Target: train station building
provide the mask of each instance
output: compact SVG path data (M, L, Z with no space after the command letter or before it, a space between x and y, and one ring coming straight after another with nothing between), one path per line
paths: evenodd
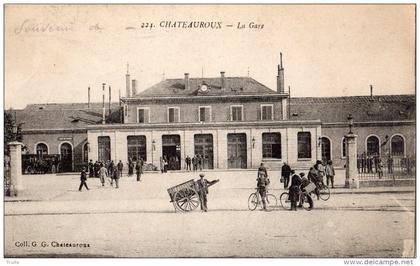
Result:
M386 156L402 156L415 157L415 95L374 95L371 90L371 96L290 98L284 84L284 70L281 61L277 69L277 88L271 89L250 77L231 77L222 72L213 78L195 78L186 73L178 79L166 79L137 94L137 82L126 73L126 96L121 98L119 103L105 103L39 104L29 105L24 109L15 111L17 122L22 124L23 141L28 154L59 154L62 161L63 171L77 171L90 160L110 160L128 162L129 158L134 159L141 158L147 163L159 167L161 158L165 158L172 163L172 170L183 170L186 156L203 155L205 169L257 168L262 161L272 168L279 168L284 161L296 168L306 169L317 160L331 159L337 167L344 167L346 154L343 136L349 131L348 114L353 116L353 132L358 135L358 152Z

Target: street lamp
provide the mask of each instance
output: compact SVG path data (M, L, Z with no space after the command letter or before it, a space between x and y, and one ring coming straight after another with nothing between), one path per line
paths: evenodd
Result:
M349 133L347 134L353 134L352 130L353 122L353 118L352 114L348 114L347 118L349 127Z

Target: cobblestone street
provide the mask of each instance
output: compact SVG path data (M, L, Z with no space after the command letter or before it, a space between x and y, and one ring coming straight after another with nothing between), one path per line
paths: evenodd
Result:
M64 175L24 176L25 192L16 199L6 197L5 210L5 256L44 256L133 257L305 257L309 256L324 257L390 257L413 256L415 231L415 187L350 189L338 188L333 190L329 201L315 201L315 209L311 211L300 210L292 212L278 208L270 212L249 211L247 205L248 196L255 188L255 171L237 171L219 172L206 172L206 179L220 179L219 183L211 187L208 197L209 212L175 213L165 189L198 176L192 173L144 174L140 183L132 177L122 177L119 189L100 186L99 179L88 179L89 191L78 192L79 175ZM274 173L269 173L272 177L270 192L278 197L283 190ZM56 243L89 244L89 247L55 247ZM342 175L337 181L338 185L343 183Z

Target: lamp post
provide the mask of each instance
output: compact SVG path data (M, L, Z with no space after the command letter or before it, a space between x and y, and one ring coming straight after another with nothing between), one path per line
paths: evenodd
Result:
M349 131L348 134L353 134L352 130L353 124L353 118L352 114L348 114L347 118L349 127Z

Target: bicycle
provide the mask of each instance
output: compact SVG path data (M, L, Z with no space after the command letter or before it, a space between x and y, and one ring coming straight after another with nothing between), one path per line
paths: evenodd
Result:
M260 193L258 188L256 188L256 192L251 193L248 199L248 206L249 210L253 211L254 210L259 206L263 209L263 205ZM266 198L265 196L266 203L266 207L271 210L277 207L277 198L272 194L266 193Z
M305 210L310 211L313 207L313 201L308 192L304 191L301 191L299 188L299 205L303 205L302 206ZM287 210L290 210L291 208L291 202L289 199L289 193L287 192L283 192L280 196L280 203L283 208Z
M319 182L317 186L319 191L319 198L324 201L327 201L330 197L330 190L327 185L326 185L321 182ZM313 199L316 195L314 191L310 192L312 193L308 193L313 197Z

